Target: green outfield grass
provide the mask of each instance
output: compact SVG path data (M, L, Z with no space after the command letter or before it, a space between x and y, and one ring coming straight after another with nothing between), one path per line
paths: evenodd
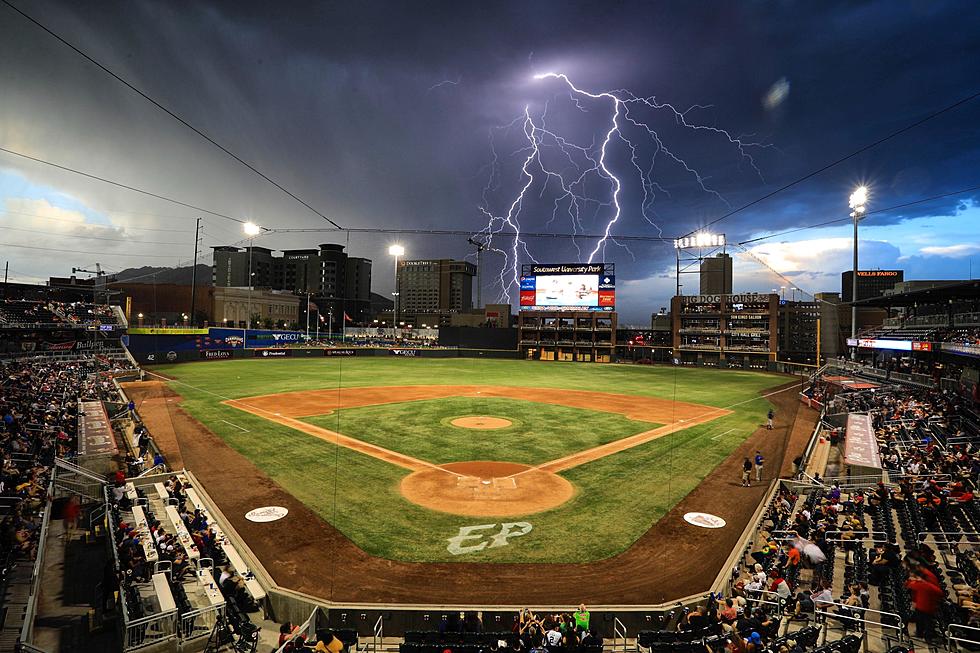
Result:
M617 414L502 398L456 397L346 409L327 415L311 417L303 420L395 451L437 464L478 460L497 460L535 465L658 427L655 423L629 419ZM450 424L454 418L473 415L503 417L512 421L510 427L486 430L465 429Z
M786 382L786 377L743 371L474 359L354 359L239 360L162 366L153 369L175 378L170 385L184 397L183 407L287 490L373 555L406 561L569 562L603 559L623 551L693 488L763 422L770 405L759 393ZM561 473L577 487L577 495L559 508L521 518L534 526L528 535L511 540L509 545L458 556L447 552L448 539L462 526L519 520L463 517L427 510L402 499L397 487L406 470L219 403L225 399L296 390L338 387L477 384L576 389L658 397L732 408L732 414ZM474 410L451 399L342 410L310 421L335 429L353 435L433 462L478 459L479 438L493 437L501 452L495 459L527 462L541 456L566 432L575 443L568 453L655 426L599 412L502 399L498 409ZM496 442L503 432L443 428L442 418L464 414L489 414L518 420L520 428L540 427L527 413L525 403L558 417L552 431L537 430L525 449L522 440ZM412 428L417 446L411 447L400 431ZM416 411L389 413L414 404ZM425 433L426 414L434 421Z

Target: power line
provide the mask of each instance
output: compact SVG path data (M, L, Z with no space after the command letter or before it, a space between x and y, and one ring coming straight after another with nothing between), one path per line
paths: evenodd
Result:
M980 97L980 90L938 110L914 122L852 152L766 194L725 214L686 234L688 236L713 225L807 180L835 166L921 125L960 106Z
M0 146L0 151L9 154L92 179L141 194L215 216L242 224L247 221L203 208L168 197L102 177L48 161L6 148Z
M7 6L85 59L180 123L241 164L320 217L339 229L338 224L302 199L222 145L180 116L86 53L34 18L17 7L7 0L0 0Z
M79 226L118 230L119 229L176 233L193 233L189 230L165 229L140 227L127 225L121 226L106 224L83 222L62 218L58 218L32 213L7 209L0 209L0 213L17 215L52 221L74 224ZM50 205L54 208L65 211L74 211L78 212L77 209L72 209L55 205ZM111 212L122 215L126 214L119 212Z
M67 233L55 233L47 231L35 230L15 227L11 227L0 225L0 230L6 230L46 235L55 238L87 239L127 243L133 245L183 245L186 243L149 241L139 241L128 239L107 238L96 236L90 236ZM140 256L143 254L133 254Z
M338 232L416 235L448 235L472 237L477 232L461 230L424 229L356 228L288 228L284 229L269 229L268 233L334 233ZM602 234L570 234L539 232L523 232L519 233L497 232L493 236L503 238L507 237L536 238L549 239L602 238ZM616 235L615 240L651 242L673 242L674 238L639 235Z
M74 249L66 249L24 245L7 243L0 243L0 246L46 251L65 252L75 254L88 254L98 256L122 256L144 258L148 257L155 258L173 258L173 255L157 255L137 253L126 253L100 252L83 251Z
M980 185L929 197L884 208L866 212L863 219L870 215L879 214L948 197L954 196L973 191L980 190ZM739 242L737 245L743 245L797 232L821 227L846 221L851 223L852 217L844 217L806 226L791 229Z

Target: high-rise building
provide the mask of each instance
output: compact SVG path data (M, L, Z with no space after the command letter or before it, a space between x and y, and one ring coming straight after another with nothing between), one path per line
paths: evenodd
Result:
M301 295L309 294L321 315L332 313L337 325L345 314L354 322L366 322L370 314L371 260L347 255L342 244L321 244L318 249L284 250L282 256L274 256L272 250L260 247L242 248L230 246L214 247L213 282L216 287L248 287L249 252L251 248L252 287L287 291ZM302 317L305 322L305 305Z
M904 281L904 270L858 270L857 297L858 301L881 296L885 291L893 288L895 284ZM842 273L842 279L841 298L844 303L850 303L853 289L853 271L849 270Z
M700 295L732 294L733 282L733 259L726 253L720 253L713 257L702 259L700 267Z
M433 260L403 260L398 262L397 285L398 298L397 309L400 315L464 312L472 308L473 296L472 287L476 269L472 263L448 259L437 259Z

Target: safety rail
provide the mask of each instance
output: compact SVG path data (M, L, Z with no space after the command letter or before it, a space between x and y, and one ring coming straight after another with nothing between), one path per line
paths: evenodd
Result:
M177 625L178 614L176 609L162 613L154 614L134 620L128 620L128 612L125 608L125 603L123 599L124 629L124 648L126 652L133 651L165 641L178 638Z
M186 641L209 636L217 623L224 616L225 605L207 606L180 614L180 628L179 633L182 641Z
M48 504L45 508L39 532L37 551L32 570L30 585L30 592L25 610L25 615L19 638L19 642L29 644L32 640L35 620L40 590L40 578L43 567L46 550L46 542L50 525L52 504ZM53 495L56 471L52 469L48 490L48 496Z
M968 544L975 544L980 536L980 532L960 531L924 531L916 533L916 539L919 544L923 543L927 538L931 536L935 543L939 545L953 546L959 544L962 538L973 538ZM957 536L956 540L949 539L952 536Z
M859 606L849 606L843 603L829 602L820 602L819 606L834 606L838 608L843 608L847 612L831 612L820 607L814 607L814 617L825 626L823 630L823 643L826 643L829 627L826 623L828 619L845 621L852 624L861 632L865 650L867 649L868 625L882 628L880 635L885 640L905 641L906 634L905 625L900 615L895 613L876 610ZM879 615L877 621L864 618L870 614ZM854 616L854 612L861 615L861 617ZM882 617L889 617L887 621Z
M960 644L967 644L970 650L975 650L980 644L980 628L961 624L949 624L944 635L947 642L947 650L953 650L963 648ZM972 634L972 638L965 637ZM956 642L955 646L949 642Z
M165 473L167 470L166 465L161 463L153 466L141 473L134 478L140 478L151 475L157 473Z
M836 530L834 531L829 531L825 533L826 541L838 542L847 543L845 542L876 543L888 543L890 540L886 532L878 531L846 531ZM850 535L853 537L844 537L844 535Z
M380 614L374 625L372 631L371 651L375 652L379 651L384 638L383 631L384 633L383 615Z
M613 638L612 651L621 651L624 653L627 651L627 630L620 618L614 617L613 622Z
M55 466L66 471L86 477L101 484L105 483L106 479L82 467L63 458L55 458Z

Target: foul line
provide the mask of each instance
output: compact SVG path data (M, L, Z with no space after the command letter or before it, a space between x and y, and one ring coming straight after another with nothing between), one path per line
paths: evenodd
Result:
M239 429L244 432L250 432L249 430L239 426L238 425L226 420L222 419L220 421Z

